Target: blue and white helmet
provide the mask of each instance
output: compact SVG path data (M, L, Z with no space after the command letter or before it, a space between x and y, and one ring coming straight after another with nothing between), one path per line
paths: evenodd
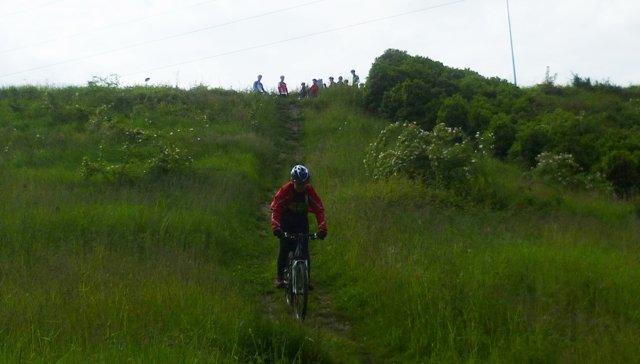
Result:
M305 183L309 182L310 176L310 174L308 170L304 165L300 165L298 164L293 167L291 171L291 177L293 181Z

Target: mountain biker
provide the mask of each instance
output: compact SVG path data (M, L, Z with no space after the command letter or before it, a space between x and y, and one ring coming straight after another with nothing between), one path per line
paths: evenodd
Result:
M271 203L272 218L271 223L273 234L280 239L279 255L277 261L277 273L274 286L282 289L285 266L289 252L293 252L296 247L296 242L284 237L284 232L293 233L302 233L308 236L309 228L308 212L315 213L318 229L317 234L319 239L324 239L327 234L327 225L322 201L313 187L310 183L310 173L304 165L297 164L291 169L291 180L284 184L275 195ZM302 247L303 254L308 262L310 280L311 267L308 246L309 242L307 237ZM309 289L314 289L310 281L309 283Z

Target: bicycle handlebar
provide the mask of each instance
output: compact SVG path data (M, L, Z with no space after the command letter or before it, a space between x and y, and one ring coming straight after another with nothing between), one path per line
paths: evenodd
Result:
M283 237L291 239L295 239L302 235L306 235L303 233L297 233L283 232ZM319 239L317 233L311 233L307 234L310 240L315 240Z

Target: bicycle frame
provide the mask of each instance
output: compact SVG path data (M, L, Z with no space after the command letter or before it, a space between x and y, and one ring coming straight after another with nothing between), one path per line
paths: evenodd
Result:
M285 273L285 297L288 304L292 306L295 316L300 320L304 320L307 310L309 287L309 278L308 261L303 257L302 250L302 244L308 236L309 241L317 239L317 234L291 233L284 232L284 238L291 239L296 241L296 248L294 252L289 254L287 266Z

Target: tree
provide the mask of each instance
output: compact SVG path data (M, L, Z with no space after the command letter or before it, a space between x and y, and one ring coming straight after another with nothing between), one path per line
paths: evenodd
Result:
M470 129L469 124L469 104L463 97L458 94L456 94L443 100L443 101L437 115L437 122L442 123L449 127L460 128L467 133Z

